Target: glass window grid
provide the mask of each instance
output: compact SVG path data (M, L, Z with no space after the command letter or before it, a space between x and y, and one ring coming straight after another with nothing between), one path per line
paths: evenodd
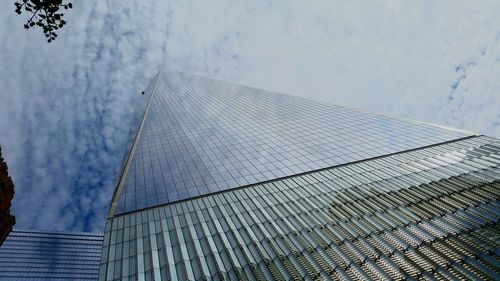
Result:
M51 232L18 230L14 230L10 234L5 242L0 249L0 280L7 280L82 280L97 279L101 257L103 236L100 234L61 232Z
M329 167L469 136L467 134L424 124L403 121L369 113L364 113L338 106L323 104L299 98L175 72L167 72L160 75L152 94L152 101L126 181L116 209L117 214L123 213L233 188Z

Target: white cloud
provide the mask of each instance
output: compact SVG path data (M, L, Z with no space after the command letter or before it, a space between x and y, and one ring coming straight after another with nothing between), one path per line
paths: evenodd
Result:
M14 211L20 227L50 228L80 230L101 230L121 159L133 102L161 66L200 74L262 88L397 116L417 119L479 132L500 137L500 42L500 1L434 1L412 2L386 1L382 4L371 1L354 2L350 1L222 1L194 2L94 0L74 2L74 9L66 13L67 24L52 44L45 43L40 30L22 30L24 16L16 16L13 7L0 11L0 34L2 41L0 48L0 139L16 185Z

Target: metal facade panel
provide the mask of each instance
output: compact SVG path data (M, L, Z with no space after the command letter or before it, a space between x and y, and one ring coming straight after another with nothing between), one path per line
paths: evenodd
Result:
M499 279L500 203L500 141L485 136L469 139L351 164L221 193L118 216L107 220L100 271L100 280L320 280L417 279Z

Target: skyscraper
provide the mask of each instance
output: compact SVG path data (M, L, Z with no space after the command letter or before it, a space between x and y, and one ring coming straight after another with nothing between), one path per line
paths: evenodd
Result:
M488 278L499 279L499 245L500 143L497 139L428 124L397 119L172 71L158 73L138 102L131 127L126 153L106 224L99 276L100 280L176 280L233 279L264 280L319 279Z

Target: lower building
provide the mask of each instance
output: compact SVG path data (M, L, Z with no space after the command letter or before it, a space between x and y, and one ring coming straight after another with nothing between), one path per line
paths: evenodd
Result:
M18 281L47 280L97 280L102 246L102 234L45 231L23 230L13 230L1 248L0 246L0 280Z

